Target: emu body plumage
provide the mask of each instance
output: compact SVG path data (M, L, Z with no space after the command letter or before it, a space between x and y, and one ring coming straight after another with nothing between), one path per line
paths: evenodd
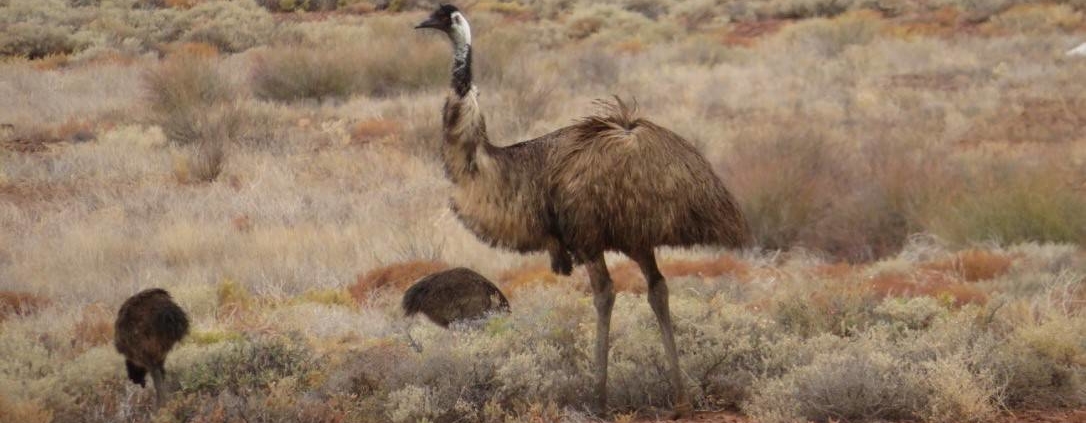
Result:
M480 318L491 312L506 312L510 310L508 300L497 287L483 276L472 270L463 267L435 273L422 278L405 292L402 303L405 315L410 316L421 313L440 326L446 327L453 322Z
M167 393L164 384L164 364L167 355L174 345L187 335L189 328L189 321L187 315L172 299L167 291L155 288L142 291L127 299L120 307L115 325L114 346L125 358L126 370L130 381L144 387L146 373L151 373L156 391L156 399L161 404Z
M522 252L548 251L554 271L568 275L576 262L585 264L592 285L598 317L596 339L596 391L601 412L607 413L607 362L610 320L614 299L613 285L604 258L604 251L620 251L637 262L648 283L648 299L660 326L677 416L691 413L691 405L682 381L668 303L667 285L655 261L654 248L660 246L716 245L737 248L750 243L750 232L737 202L701 154L691 144L675 133L635 114L635 110L616 98L614 102L605 103L602 112L540 137L506 147L497 147L489 141L484 118L479 108L477 89L472 85L470 26L456 7L444 4L417 28L433 28L446 32L454 48L451 89L443 109L443 158L446 174L453 183L451 207L470 232L492 245Z

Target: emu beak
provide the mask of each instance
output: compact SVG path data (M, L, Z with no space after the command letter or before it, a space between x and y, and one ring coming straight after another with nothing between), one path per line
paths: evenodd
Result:
M441 25L437 19L430 18L418 24L414 29L433 28L437 28Z

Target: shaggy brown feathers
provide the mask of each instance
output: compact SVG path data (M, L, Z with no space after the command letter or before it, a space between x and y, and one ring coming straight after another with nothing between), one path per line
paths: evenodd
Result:
M568 274L568 265L562 265L570 253L582 260L608 250L629 253L648 251L657 246L718 245L741 248L750 241L750 234L738 204L696 149L678 135L636 115L635 110L616 98L614 102L602 102L603 112L546 135L504 148L490 145L473 91L463 99L452 93L446 101L446 140L444 151L447 173L455 185L451 206L468 229L491 244L523 252L545 250L551 254L555 270Z
M497 287L483 276L469 269L462 267L432 274L423 278L405 292L402 305L406 316L422 313L435 323L445 328L454 321L476 319L484 316L489 312L509 312L509 305L507 299Z
M189 328L189 321L186 314L172 299L167 291L155 288L142 291L127 299L120 307L115 325L114 346L125 358L126 368L130 381L145 387L145 376L149 371L153 376L159 401L165 397L165 388L162 384L164 376L164 364L167 354L177 342L187 335Z
M738 205L708 164L693 146L674 133L634 114L634 109L616 98L613 103L604 103L605 111L536 139L503 148L491 145L477 100L478 92L471 84L470 53L470 26L456 7L444 4L416 28L439 29L447 35L454 49L452 88L443 109L445 170L454 187L451 207L467 228L492 245L523 251L546 250L550 255L554 272L570 274L574 258L586 265L597 311L596 349L596 391L600 412L607 413L607 376L610 322L615 295L603 252L621 251L637 263L647 283L648 301L656 316L668 364L668 377L673 390L676 416L690 415L693 407L685 390L669 307L666 281L655 262L654 247L663 245L684 246L706 243L740 248L750 241L749 230ZM451 294L432 305L437 308L456 300ZM404 307L410 313L412 301L405 295Z
M749 242L750 236L738 204L714 173L711 166L692 145L673 132L635 115L635 110L616 98L613 103L604 103L604 113L586 118L576 124L568 141L557 144L550 154L546 176L549 206L554 210L555 224L564 244L578 257L594 257L607 250L617 250L628 254L648 251L657 246L687 246L703 244L740 247Z

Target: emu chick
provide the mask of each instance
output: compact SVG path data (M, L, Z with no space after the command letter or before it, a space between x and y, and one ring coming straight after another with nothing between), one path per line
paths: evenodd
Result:
M167 291L155 288L142 291L127 299L119 310L115 326L115 348L124 356L128 377L131 381L141 386L145 386L145 376L149 371L153 378L158 402L162 401L166 393L163 384L165 359L168 353L178 341L188 334L189 321L185 312L174 302Z
M497 287L483 276L469 269L462 267L435 273L421 279L406 291L402 304L406 317L421 312L433 322L445 328L454 321L479 318L492 311L509 312L509 305L507 299Z

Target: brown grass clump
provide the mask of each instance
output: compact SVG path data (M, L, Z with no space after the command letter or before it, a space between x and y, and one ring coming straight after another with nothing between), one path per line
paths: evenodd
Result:
M960 252L951 258L922 264L921 268L929 270L951 273L960 276L964 281L973 282L993 279L1008 273L1013 263L1013 257L1006 255L983 250L972 249Z
M373 292L386 289L398 291L403 291L412 283L429 274L448 269L449 267L446 263L435 261L423 261L419 260L393 264L376 268L358 276L355 283L349 286L348 290L352 298L360 304L365 302Z
M692 277L701 278L714 278L728 275L745 280L750 274L751 270L750 266L730 255L723 255L712 259L688 259L662 260L659 264L661 272L668 278ZM499 274L496 280L504 291L512 296L521 290L538 286L551 286L561 283L572 284L583 290L588 290L590 285L554 274L548 264L532 264L509 269ZM609 269L615 291L637 294L644 294L647 288L647 284L636 262L624 260L610 264Z
M511 296L516 296L518 291L529 288L539 286L552 286L557 284L560 280L558 275L554 274L549 265L541 264L527 265L506 270L499 274L497 278L498 283L504 291Z
M103 304L99 303L95 303L87 306L83 309L80 320L74 325L72 343L74 348L78 351L82 351L92 347L105 344L112 340L114 336L113 313Z
M175 155L173 163L173 173L177 181L183 184L211 182L219 176L224 166L226 146L236 141L241 135L243 115L235 100L236 91L218 69L218 62L214 59L196 54L179 54L167 60L144 76L151 108L151 121L161 127L168 140L181 148L180 154Z
M33 314L39 310L50 305L51 301L47 298L24 292L8 291L0 291L0 323L11 316L28 316Z
M752 47L761 39L767 36L771 36L779 31L783 28L787 21L781 20L760 20L762 21L738 22L728 28L727 32L722 36L722 42L726 45L733 46Z
M66 54L51 54L33 61L34 68L41 71L57 70L66 67L70 62L71 56Z
M352 141L358 143L366 143L374 141L378 141L395 136L401 132L402 128L399 122L386 119L376 118L361 121L352 126L350 133Z
M53 412L45 408L37 401L16 400L0 393L0 421L10 422L33 423L49 423L54 421Z
M145 74L144 78L153 121L161 127L168 140L178 145L189 145L194 144L205 138L204 126L212 117L211 107L231 101L235 95L235 91L226 79L217 69L217 62L209 58L191 55L178 55L164 61L158 66Z
M713 278L728 275L741 279L746 278L750 273L751 269L749 265L730 255L722 255L713 259L690 260L665 260L660 265L661 271L667 278L685 277Z
M644 294L647 290L647 284L637 264L632 261L623 261L610 266L610 272L614 286L615 292L625 292L637 294ZM587 289L589 285L585 283L584 287Z
M857 272L857 267L851 264L843 262L838 263L818 265L811 269L810 273L817 278L831 280L838 280L847 278L852 276Z
M838 147L827 141L828 133L811 132L777 133L772 137L757 134L739 144L731 158L734 162L729 180L742 206L758 245L772 249L787 249L805 240L816 223L822 220L841 191L842 167Z
M900 297L929 296L959 306L967 304L986 304L988 297L984 291L972 284L964 282L946 273L922 270L911 273L907 273L892 271L882 272L874 276L868 281L867 288L881 298L895 296Z

